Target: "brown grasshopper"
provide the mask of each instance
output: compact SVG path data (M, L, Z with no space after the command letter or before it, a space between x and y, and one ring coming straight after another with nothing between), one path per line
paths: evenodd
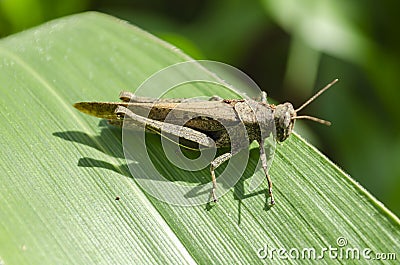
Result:
M195 101L191 102L184 99L156 99L136 96L129 92L121 92L120 96L121 102L79 102L73 106L84 113L101 118L107 119L113 125L122 125L122 119L132 125L143 126L147 131L171 135L203 147L230 147L230 151L215 158L211 163L210 169L213 187L211 193L214 202L217 202L215 169L241 150L247 143L235 141L240 134L247 133L247 138L251 144L254 140L259 143L260 159L268 184L268 192L271 199L271 205L275 204L272 189L272 182L267 169L267 159L264 148L265 137L269 135L275 130L274 138L279 142L283 142L292 132L296 119L309 119L330 126L330 122L310 116L297 116L297 113L305 107L321 94L339 80L335 79L318 92L298 108L294 109L293 105L288 102L279 105L267 104L266 93L263 92L259 101L248 99L235 99L229 100L213 97L209 100ZM245 128L246 133L241 130L239 125ZM172 117L165 118L172 113ZM182 126L182 119L186 120Z

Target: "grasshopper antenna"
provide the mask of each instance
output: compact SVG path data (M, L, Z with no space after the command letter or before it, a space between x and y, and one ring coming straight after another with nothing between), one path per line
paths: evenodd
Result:
M332 86L337 82L339 81L338 79L334 79L333 81L328 84L309 99L298 108L294 111L297 113L307 106L308 105L324 92ZM330 126L331 124L330 122L322 119L317 118L312 116L303 115L301 116L296 116L291 119L308 119L325 125Z
M337 79L335 79L319 91L317 93L304 103L298 108L294 111L297 113L298 112L308 105L324 92L337 82L340 81Z
M321 119L311 116L303 115L302 116L298 116L291 118L294 119L306 119L314 121L325 125L330 126L331 124L331 122Z

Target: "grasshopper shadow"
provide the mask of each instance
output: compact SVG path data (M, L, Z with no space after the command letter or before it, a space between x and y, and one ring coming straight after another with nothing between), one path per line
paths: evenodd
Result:
M95 149L108 155L119 158L124 158L124 156L121 144L122 140L121 133L121 129L113 126L108 125L106 121L102 121L98 124L101 129L100 135L96 136L92 136L87 134L83 132L77 131L54 132L52 135L70 142L73 142L85 145Z
M60 138L67 141L81 144L95 149L112 157L123 159L125 158L122 143L122 129L107 124L106 120L102 120L99 124L101 130L99 135L95 136L89 135L83 132L77 131L54 132L53 136ZM207 167L199 171L182 174L181 169L175 168L173 164L170 165L166 158L159 155L163 151L160 142L160 137L157 135L150 134L149 139L151 142L151 148L154 148L153 152L148 152L158 155L151 158L155 166L164 177L169 181L181 181L195 184L191 192L185 195L188 197L198 196L204 193L210 194L209 190L204 191L196 187L210 182L211 178L209 168ZM243 200L255 196L265 196L268 200L265 189L251 193L245 193L245 181L254 175L259 157L259 152L256 147L255 149L250 150L250 159L241 177L234 186L233 198L238 201L239 207L239 217L240 215L240 207ZM112 171L130 178L134 178L130 173L129 167L139 167L142 165L133 162L129 165L125 162L119 164L115 164L89 157L81 157L77 164L80 167L93 168L101 168ZM216 170L217 177L223 171L228 163L225 163ZM206 210L212 210L212 204L206 204ZM192 158L198 156L194 151L194 154L188 154L188 157L192 156ZM224 185L224 183L218 183L218 185Z
M87 134L79 131L73 131L55 132L51 134L56 137L57 137L69 142L72 142L84 145L99 151L109 156L125 160L122 141L122 129L108 124L105 120L99 122L100 134L96 136ZM163 151L158 135L148 134L148 138L146 134L146 139L149 138L150 143L149 148L151 149L148 153L154 165L159 171L169 181L183 181L191 183L205 183L209 182L208 173L201 172L193 174L189 174L187 178L170 164L162 157L160 155ZM138 163L132 162L128 165L125 161L120 164L114 164L94 158L86 157L79 158L77 165L80 167L95 168L101 168L113 171L126 177L133 178L130 172L129 168L141 165ZM148 178L147 174L145 177ZM135 176L135 178L140 176Z
M101 130L100 135L95 136L89 135L83 132L77 131L54 132L52 135L67 141L81 144L97 150L110 156L117 158L124 158L124 155L121 143L122 140L121 135L121 129L110 125L104 120L99 122L99 127ZM130 177L129 170L127 164L123 163L119 165L112 164L108 162L87 157L82 157L84 158L80 158L77 165L81 167L102 168L116 172L125 176Z

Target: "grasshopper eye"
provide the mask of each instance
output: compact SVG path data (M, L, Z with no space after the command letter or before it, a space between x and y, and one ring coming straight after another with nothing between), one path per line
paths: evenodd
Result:
M296 113L291 103L284 103L284 104L277 105L274 113L274 117L276 129L276 137L279 142L286 140L291 133L294 125L294 119L293 119L296 115Z
M284 127L287 128L285 127L289 127L291 120L292 122L291 116L289 111L286 111L284 115L284 120L283 124L284 122Z

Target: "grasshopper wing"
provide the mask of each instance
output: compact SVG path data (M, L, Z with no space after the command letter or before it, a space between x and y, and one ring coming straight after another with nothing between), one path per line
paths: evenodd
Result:
M111 120L117 120L117 116L115 112L115 111L119 105L120 106L127 107L129 103L121 102L78 102L80 103L75 103L73 106L80 111L86 114L100 118Z
M229 126L233 124L237 124L240 120L233 106L223 101L208 101L201 101L173 103L166 102L144 103L133 103L127 107L140 116L144 116L148 114L148 117L154 120L163 121L170 123L187 127L204 132L224 130L224 126Z

